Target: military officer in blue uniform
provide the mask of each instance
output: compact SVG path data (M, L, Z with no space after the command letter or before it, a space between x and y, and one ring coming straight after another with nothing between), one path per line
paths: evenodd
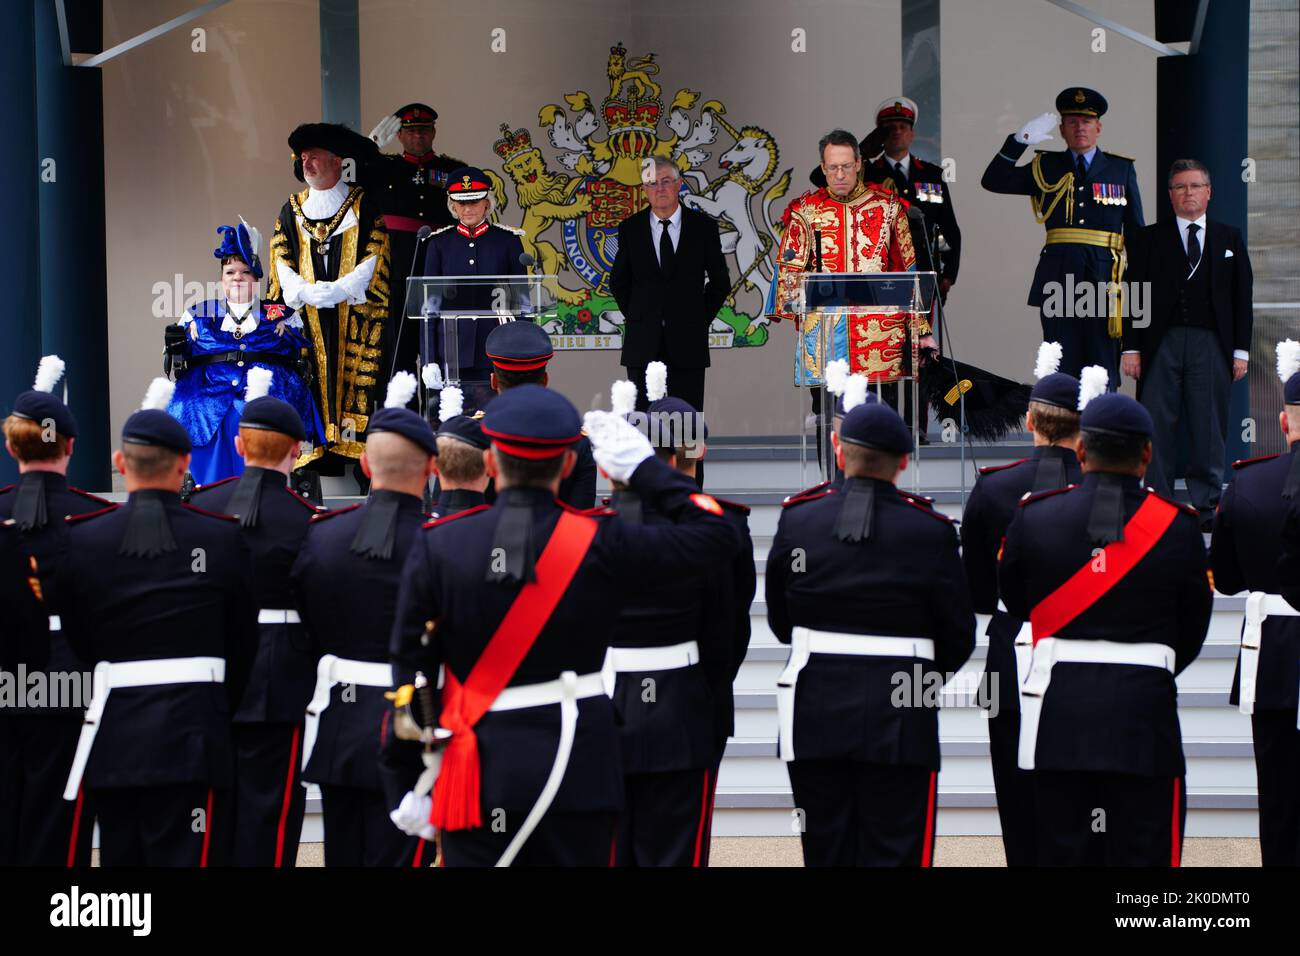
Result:
M1011 618L998 596L997 559L1007 529L1025 495L1076 484L1082 479L1075 447L1078 441L1079 415L1077 408L1080 384L1076 378L1054 371L1040 376L1031 394L1026 426L1033 436L1034 448L1032 456L1010 464L983 468L964 510L961 533L963 563L975 612L992 615L987 629L988 647L984 678L990 703L988 721L992 765L1002 837L1008 866L1035 866L1033 791L1029 773L1016 767L1019 732L1019 655L1027 662L1031 646L1026 622Z
M1064 350L1060 371L1077 376L1083 366L1097 364L1107 369L1110 383L1118 384L1118 341L1122 333L1121 314L1104 293L1105 284L1123 280L1124 242L1145 224L1133 159L1099 149L1097 142L1108 101L1093 89L1070 87L1056 97L1060 133L1069 148L1059 151L1038 150L1031 164L1016 165L1027 147L1049 140L1056 118L1049 112L1030 121L1008 138L984 171L981 186L994 193L1029 196L1036 221L1046 227L1046 238L1030 288L1028 304L1039 309L1044 341L1060 342ZM1087 315L1079 315L1079 287L1091 283L1093 293ZM1097 283L1103 283L1103 296L1096 297Z
M178 493L189 463L190 438L182 425L164 411L170 384L163 378L150 387L149 407L128 417L113 464L125 476L128 499L124 505L70 518L68 548L57 577L62 631L74 651L95 668L95 689L62 797L75 804L84 785L95 801L103 866L205 866L225 861L232 834L229 794L234 768L229 716L242 697L258 641L256 608L249 556L237 520L183 504Z
M381 209L390 240L390 306L388 334L392 341L381 367L386 375L392 370L415 371L418 360L419 331L412 322L407 328L405 311L407 281L413 267L417 276L423 259L419 233L425 227L434 230L456 222L447 205L447 189L453 172L466 165L464 161L433 151L438 114L430 105L413 101L381 120L369 136L382 150L395 136L404 150L399 154L380 154L367 172L369 188Z
M491 330L484 350L491 363L490 388L498 395L522 384L549 385L547 365L555 353L550 338L536 323L522 321L505 324ZM597 470L590 443L585 435L580 435L574 446L577 461L571 472L561 478L558 495L560 500L576 508L582 509L594 507Z
M378 753L391 729L385 693L392 685L387 649L403 563L426 516L422 509L423 494L436 454L435 436L426 421L402 402L377 411L370 421L367 446L360 463L372 482L366 502L313 517L291 575L302 620L319 660L315 689L307 712L302 779L321 786L326 866L406 866L432 863L434 855L422 840L406 836L390 823L378 767Z
M32 639L15 643L13 660L3 664L11 672L21 662L30 676L45 671L51 688L60 686L60 675L80 675L90 670L72 651L62 633L55 575L67 549L68 531L64 517L103 510L112 503L68 485L66 475L78 431L72 411L52 392L63 372L63 362L56 355L42 358L34 389L18 395L4 427L6 449L18 461L19 483L0 490L0 520L13 519L13 532L37 564L41 601L49 622ZM61 799L81 727L85 701L46 700L44 706L0 707L0 864L35 866L89 865L94 812L83 798L80 806ZM48 440L47 426L54 425L54 441Z
M670 523L631 525L606 510L580 512L556 501L559 478L573 467L581 422L573 405L559 393L534 385L520 385L495 398L482 423L492 445L485 458L499 485L495 504L431 523L419 536L405 568L392 640L393 675L403 686L444 671L439 722L452 733L430 798L418 757L409 762L408 791L394 815L415 832L429 821L440 829L445 865L609 865L616 854L616 816L623 803L623 779L615 715L600 672L627 597L638 591L703 573L732 554L737 542L717 503L656 456L648 440L624 419L605 412L589 412L585 421L597 461L613 481L625 483Z
M491 208L491 182L481 169L464 166L453 173L447 189L449 207L459 222L436 230L427 243L423 273L427 277L466 276L523 276L527 271L520 230L490 222L488 218ZM508 289L498 296L492 286L467 284L444 292L440 301L420 304L432 316L444 311L475 312L477 317L462 317L457 320L458 344L456 357L445 356L441 324L451 319L426 322L424 360L446 365L450 357L457 359L462 387L466 389L466 408L471 411L483 408L487 398L487 383L491 369L485 350L488 334L522 306Z
M1283 550L1283 515L1300 505L1300 374L1298 370L1285 381L1281 425L1289 450L1285 453L1235 462L1233 478L1223 494L1215 516L1210 553L1215 588L1222 593L1250 592L1240 655L1230 701L1251 715L1258 783L1261 858L1264 866L1300 866L1300 731L1297 727L1297 699L1300 683L1300 579L1300 566L1292 565L1291 597L1284 599L1286 566L1278 562Z
M778 640L792 645L790 660L777 685L780 757L786 761L799 817L806 866L849 865L931 866L933 859L939 762L938 693L941 684L969 658L975 643L975 623L960 562L956 529L952 520L898 492L895 483L913 449L910 433L895 410L876 402L851 406L832 442L844 484L786 501L767 562L766 591L769 624Z
M746 506L714 498L736 534L736 553L705 575L683 576L671 582L634 592L623 606L603 671L618 720L624 771L624 797L615 862L621 866L707 866L717 772L734 720L732 685L749 645L749 609L755 589L754 559ZM684 426L700 414L683 399L665 396L648 407L649 434L659 456L683 475L694 478L694 465L705 452L706 425L702 435ZM671 524L670 520L632 489L619 482L607 503L622 524L651 526Z
M235 758L233 865L294 867L305 808L305 790L300 781L303 716L314 687L316 660L294 604L289 573L314 515L325 511L288 488L287 480L307 433L296 408L267 394L245 403L234 445L246 465L240 476L194 490L190 502L207 510L237 517L252 560L254 597L257 603L260 639L248 685L232 717Z
M1036 852L1039 865L1178 866L1187 801L1175 677L1194 661L1204 642L1213 605L1204 544L1195 511L1143 487L1142 477L1151 457L1151 418L1143 407L1130 397L1111 392L1086 402L1081 415L1080 484L1026 496L1008 527L999 566L999 591L1011 618L1031 623L1034 648L1028 674L1021 686L1019 767L1033 771Z

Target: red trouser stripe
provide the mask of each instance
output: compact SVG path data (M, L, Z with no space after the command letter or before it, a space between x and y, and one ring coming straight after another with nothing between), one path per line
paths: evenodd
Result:
M932 867L933 846L934 842L937 787L937 772L932 771L930 777L925 829L921 867Z
M700 815L697 827L697 833L695 842L692 867L699 867L701 863L701 855L703 843L705 836L705 825L709 810L711 791L709 770L705 768L704 773Z
M412 868L419 868L421 865L423 850L426 844L425 840L421 838L417 838L418 840L416 849L413 857Z
M213 823L213 791L210 787L207 797L205 809L205 824L199 868L206 868L208 864L211 831Z
M294 726L291 749L282 802L282 807L277 829L277 836L274 867L282 867L286 825L291 803L295 773L298 762L298 751L300 731L300 727Z
M76 854L79 832L79 828L83 806L84 789L79 786L76 800L66 861L66 867L71 868L76 865Z
M1181 863L1180 800L1181 780L1175 776L1173 787L1172 817L1171 824L1171 867L1180 867Z

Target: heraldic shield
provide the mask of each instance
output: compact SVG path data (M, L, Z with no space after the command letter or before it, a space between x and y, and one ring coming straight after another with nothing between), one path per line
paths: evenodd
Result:
M826 364L838 360L847 361L850 374L861 374L874 385L905 381L911 392L911 407L918 407L918 341L934 327L938 276L933 272L902 272L842 273L803 273L798 276L796 293L789 308L799 324L795 337L794 384L818 391L815 458L809 454L806 428L801 430L801 471L816 461L825 480L833 476L832 454L828 444L833 422L835 397L825 395ZM917 426L913 421L914 442L918 439ZM902 403L902 388L896 397Z
M917 341L932 328L937 297L937 278L934 272L900 272L896 273L803 273L799 278L798 292L792 310L798 318L794 375L794 385L804 387L823 387L826 364L839 358L848 362L850 374L863 374L872 384L894 382L912 377L911 370L917 367Z

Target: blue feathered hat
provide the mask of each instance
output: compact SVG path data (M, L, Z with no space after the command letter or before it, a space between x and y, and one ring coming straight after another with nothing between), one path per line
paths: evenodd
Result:
M257 229L249 226L241 217L239 226L224 225L217 227L218 234L222 236L221 245L214 250L214 256L220 260L230 256L235 256L243 260L252 271L255 277L260 280L264 275L258 253L261 237Z

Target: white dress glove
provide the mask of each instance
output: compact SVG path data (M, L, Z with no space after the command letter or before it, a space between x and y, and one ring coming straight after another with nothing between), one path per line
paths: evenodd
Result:
M390 114L382 119L370 133L368 137L382 149L395 137L401 125L401 120L395 115Z
M1047 112L1027 122L1015 135L1017 141L1029 145L1033 145L1051 140L1054 128L1058 125L1058 119L1056 114L1052 112Z
M328 308L334 306L343 297L336 288L335 283L327 280L321 280L313 283L304 284L299 294L304 303L319 308Z
M584 417L584 427L592 447L593 457L596 463L612 480L626 483L641 463L655 454L647 437L625 419L610 412L597 410L587 412Z
M436 830L429 822L432 801L430 795L418 796L412 791L407 791L398 808L390 812L390 818L395 825L406 834L418 837L431 842L435 839Z

